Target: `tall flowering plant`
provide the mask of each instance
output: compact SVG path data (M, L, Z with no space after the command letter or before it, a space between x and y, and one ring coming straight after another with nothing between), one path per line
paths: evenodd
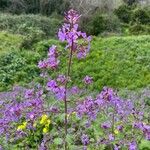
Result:
M38 62L38 66L42 71L41 76L44 80L44 85L38 84L31 85L29 89L20 88L20 87L15 88L12 92L2 96L0 100L0 133L2 137L6 139L5 142L0 141L3 145L0 144L0 149L7 149L3 144L9 144L10 143L17 146L17 148L45 150L50 149L61 149L63 144L64 145L63 149L67 150L78 149L111 149L118 150L122 149L137 150L140 143L143 139L150 140L150 134L149 115L148 111L149 108L144 101L139 101L125 100L119 97L116 91L105 86L102 91L95 96L89 96L88 90L80 89L76 86L70 87L70 83L72 80L72 65L73 57L77 57L79 59L85 58L90 48L91 35L90 37L85 33L78 30L78 22L81 16L76 11L71 9L65 15L65 22L58 32L58 36L59 40L66 43L65 51L67 51L68 59L66 74L60 74L53 78L49 76L49 70L56 71L59 69L60 60L59 62L60 53L56 45L53 45L49 48L47 58ZM87 74L82 81L86 88L95 80Z
M65 139L67 135L67 124L68 106L67 97L68 83L71 79L71 72L72 58L74 55L78 58L80 59L85 58L88 52L89 52L90 46L91 36L87 36L87 34L78 30L78 23L80 16L75 10L71 9L65 15L65 22L62 27L62 28L59 29L58 36L59 40L67 43L65 49L68 50L69 55L68 58L68 63L66 73L66 75L59 75L57 79L57 81L53 80L50 80L47 84L47 89L55 94L58 99L64 101L65 123ZM57 47L54 45L49 49L48 58L49 59L44 60L39 62L39 67L43 69L46 68L57 69L59 62L59 60L57 60L58 55L57 51ZM90 80L87 76L85 79L85 80L87 83L91 81ZM65 143L65 150L66 148L66 141Z

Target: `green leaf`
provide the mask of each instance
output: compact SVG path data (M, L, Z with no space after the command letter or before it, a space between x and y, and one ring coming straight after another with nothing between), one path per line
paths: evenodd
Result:
M59 145L61 145L63 142L64 141L60 138L55 138L54 140L54 144Z

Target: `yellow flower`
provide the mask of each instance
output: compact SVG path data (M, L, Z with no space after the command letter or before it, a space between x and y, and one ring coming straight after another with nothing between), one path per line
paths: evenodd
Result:
M120 132L116 129L115 128L114 132L116 135Z
M27 123L27 122L23 122L23 125L26 129Z
M72 115L75 115L76 114L75 110L73 113L72 111Z
M45 125L47 127L50 125L51 121L52 120L48 119Z
M17 129L18 130L22 130L26 129L27 123L28 122L23 122L21 126L20 124Z
M42 115L40 122L40 124L44 124L42 125L46 124L48 117L45 113L44 115Z
M44 134L48 133L48 128L46 126L44 129L43 127L43 132Z

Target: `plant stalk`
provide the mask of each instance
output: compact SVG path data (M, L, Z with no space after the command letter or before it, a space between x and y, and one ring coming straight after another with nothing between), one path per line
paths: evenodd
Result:
M68 123L67 116L67 107L68 109L67 104L67 93L68 81L70 74L72 59L73 51L73 47L74 43L73 42L73 38L72 40L72 46L71 44L69 59L67 71L67 79L65 85L65 95L64 99L65 111L65 150L67 150L67 144L66 140L67 132L67 121Z

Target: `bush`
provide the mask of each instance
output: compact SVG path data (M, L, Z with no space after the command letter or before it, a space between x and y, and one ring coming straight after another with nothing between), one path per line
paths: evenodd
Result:
M3 53L14 50L14 49L18 49L20 47L23 40L23 36L19 35L11 34L7 32L0 32L0 55Z
M67 9L68 9L69 5L69 1L57 0L58 1L54 0L23 0L1 0L0 3L0 10L3 10L1 11L6 12L14 14L20 14L25 13L30 14L28 13L35 14L39 14L39 13L43 15L50 15L54 12L61 14Z
M135 24L129 27L129 31L130 33L135 35L144 34L150 34L150 27L145 25L142 25L138 23Z
M117 32L117 33L119 32L120 34L121 29L120 22L116 16L112 15L104 14L102 15L98 13L97 12L94 16L88 17L84 17L84 18L81 23L81 27L83 31L83 28L88 34L97 35L98 35L104 32L112 33Z
M31 31L30 34L28 34L24 37L20 47L21 48L29 49L32 48L33 45L38 42L45 37L45 35L43 31L36 29L31 27L31 28L28 29Z
M44 33L46 37L53 36L54 38L56 31L57 31L59 26L61 22L61 20L59 17L58 19L56 18L46 17L38 15L16 15L4 14L0 14L0 30L3 30L8 31L12 33L24 35L27 35L32 33L39 32L39 31Z
M146 8L137 8L137 9L133 11L132 18L132 22L138 22L142 24L150 24L150 15L147 10L144 9Z
M131 5L135 4L139 2L139 0L123 0L127 5Z
M114 12L123 23L129 23L131 20L131 15L132 11L131 13L131 7L127 5L121 5L119 8L115 9L115 11Z
M40 56L38 55L34 52L28 52L30 51L23 52L19 51L15 50L17 51L9 52L5 53L0 56L0 84L4 85L3 86L0 90L8 90L12 85L23 82L26 83L27 83L33 80L33 78L34 78L39 75L39 71L36 65L33 65L33 63L37 64L38 61Z

